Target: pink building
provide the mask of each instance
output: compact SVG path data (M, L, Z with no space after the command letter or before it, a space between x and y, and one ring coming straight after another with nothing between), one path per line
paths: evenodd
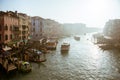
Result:
M19 31L18 20L17 11L14 12L10 11L5 12L1 11L0 12L0 43L7 43L12 41L16 41L19 40L19 36L20 32Z

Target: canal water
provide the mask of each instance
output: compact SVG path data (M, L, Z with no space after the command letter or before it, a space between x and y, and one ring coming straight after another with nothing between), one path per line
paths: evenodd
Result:
M7 76L5 76L0 80L120 80L120 52L116 50L110 50L104 51L98 48L96 44L95 46L91 41L90 38L86 35L81 36L81 37L80 41L77 41L73 38L75 37L69 37L60 39L57 48L57 50L53 51L49 51L51 52L47 54L47 61L43 63L32 63L33 68L32 71L32 72L26 74L18 73L13 73ZM71 43L70 44L70 49L68 53L63 53L63 55L60 51L60 47L63 41Z

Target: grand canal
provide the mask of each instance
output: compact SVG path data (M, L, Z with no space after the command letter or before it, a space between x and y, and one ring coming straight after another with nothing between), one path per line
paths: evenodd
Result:
M84 36L81 36L81 40L79 41L77 41L73 38L75 37L69 37L60 39L58 44L57 49L56 51L49 51L51 52L47 54L47 61L43 63L32 63L33 68L32 71L32 72L26 74L18 73L18 72L10 74L11 75L5 76L0 80L120 80L120 52L116 50L110 50L104 51L98 48L96 44L95 46L91 41L87 35ZM70 49L68 53L61 54L60 50L60 46L62 42L63 42L66 41L70 43Z

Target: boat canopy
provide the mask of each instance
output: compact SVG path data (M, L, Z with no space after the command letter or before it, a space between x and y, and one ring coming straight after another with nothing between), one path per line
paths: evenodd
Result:
M25 64L29 65L29 62L22 62L22 65L27 65Z

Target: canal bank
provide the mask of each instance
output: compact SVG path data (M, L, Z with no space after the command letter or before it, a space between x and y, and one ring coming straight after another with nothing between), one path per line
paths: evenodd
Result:
M120 78L120 52L115 50L108 50L104 51L100 49L95 45L91 42L88 36L81 36L81 37L80 41L77 41L73 38L75 37L69 37L60 39L57 46L57 49L52 51L46 55L47 59L47 61L43 63L31 63L33 67L32 72L25 74L20 73L14 74L10 76L9 75L2 78L0 79L3 80L119 80ZM70 44L70 49L68 53L62 54L61 55L60 49L61 43L65 41L68 41Z

